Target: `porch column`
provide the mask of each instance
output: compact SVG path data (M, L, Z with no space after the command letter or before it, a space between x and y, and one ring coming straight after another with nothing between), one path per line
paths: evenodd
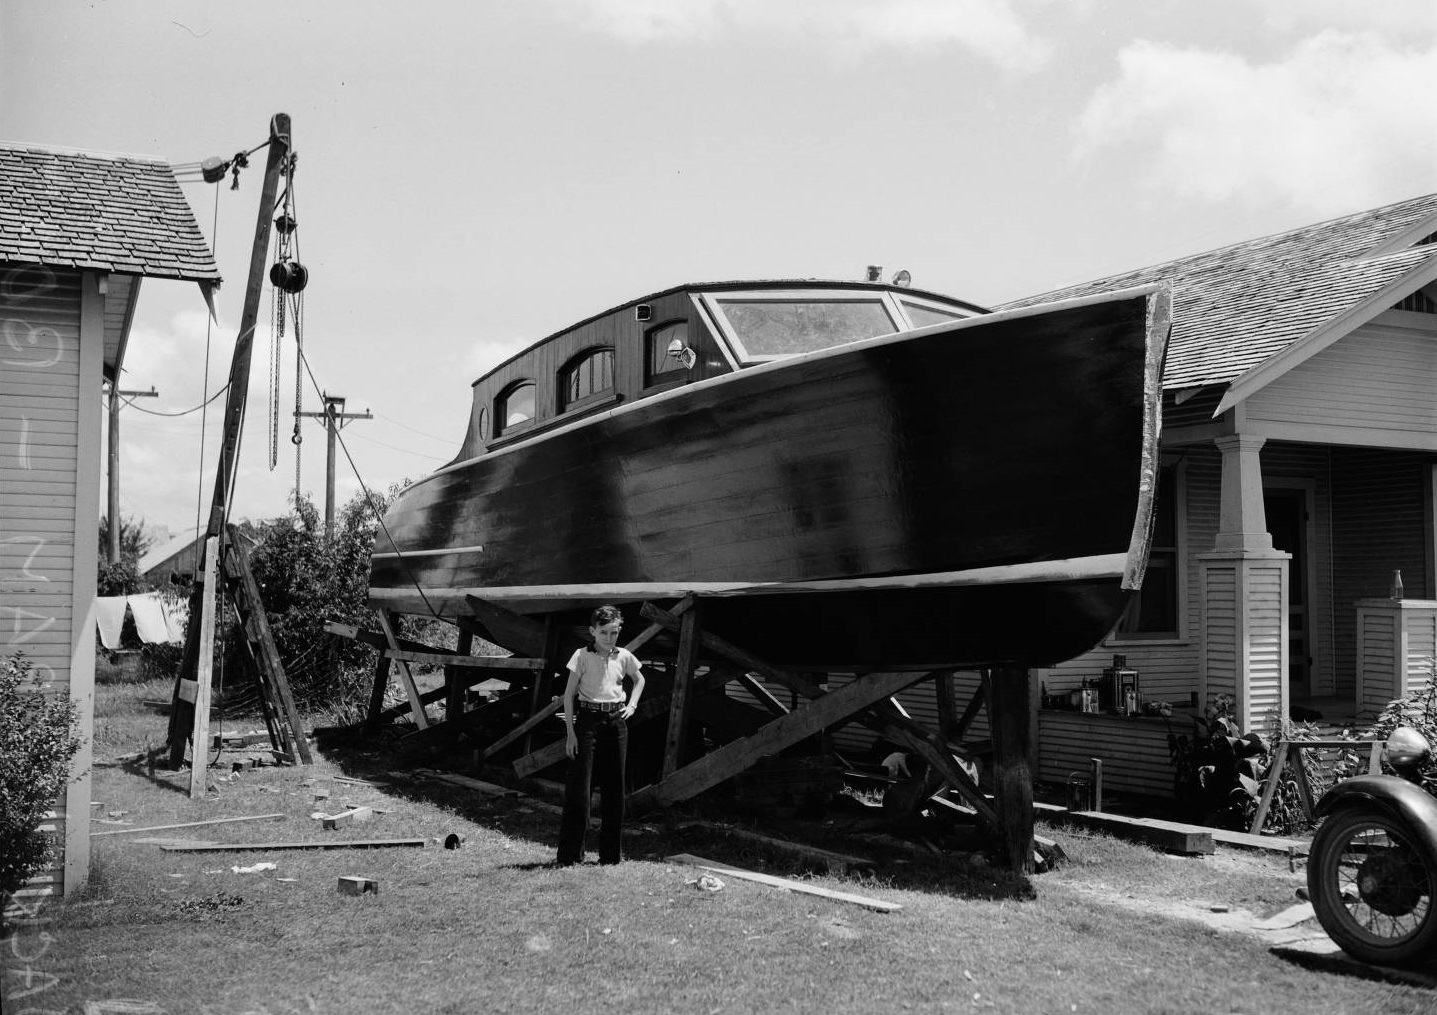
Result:
M1215 440L1222 454L1220 517L1213 552L1199 555L1201 602L1201 642L1200 705L1207 706L1223 693L1233 695L1235 718L1243 731L1266 732L1273 721L1288 715L1288 553L1275 550L1265 520L1259 452L1266 439L1235 434Z

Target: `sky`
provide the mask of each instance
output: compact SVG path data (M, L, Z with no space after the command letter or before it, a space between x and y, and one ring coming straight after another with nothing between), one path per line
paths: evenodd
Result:
M260 145L276 111L292 117L299 254L310 273L303 325L304 352L318 388L347 398L346 412L373 414L341 430L336 500L428 474L455 456L468 419L471 382L531 342L612 306L685 282L779 277L861 279L868 264L911 271L915 285L986 305L1437 191L1437 4L1422 0L524 0L189 3L154 0L6 0L0 8L0 139L192 162ZM238 326L258 206L262 155L239 186L183 184L225 279L212 322L196 286L150 279L143 285L121 387L159 392L121 410L120 513L171 535L193 530L212 493L222 403L190 413L225 382ZM284 513L294 486L295 329L289 324L279 352L278 467L269 469L270 298L265 293L232 516L264 519ZM302 421L301 489L323 504L326 436L316 419ZM303 411L321 408L318 391L303 377Z

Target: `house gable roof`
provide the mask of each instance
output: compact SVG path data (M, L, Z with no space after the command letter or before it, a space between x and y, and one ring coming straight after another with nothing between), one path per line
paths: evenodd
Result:
M168 163L132 156L83 153L0 141L0 262L36 263L54 267L86 268L133 275L215 283L221 279L212 254Z
M1363 212L1010 302L996 309L1009 309L1160 281L1171 282L1174 296L1173 325L1163 379L1167 390L1225 383L1235 385L1222 407L1230 406L1239 387L1247 394L1437 277L1437 193Z

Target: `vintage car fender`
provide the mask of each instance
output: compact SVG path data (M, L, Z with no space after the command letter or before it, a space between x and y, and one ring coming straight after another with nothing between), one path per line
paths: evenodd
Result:
M1366 775L1343 780L1325 794L1316 806L1317 816L1322 817L1356 806L1373 806L1409 827L1430 858L1437 862L1437 799L1416 785L1396 776Z

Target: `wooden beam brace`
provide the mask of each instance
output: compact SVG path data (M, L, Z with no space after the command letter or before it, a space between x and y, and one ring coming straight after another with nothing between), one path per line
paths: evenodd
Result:
M948 786L958 793L989 827L995 830L998 826L998 816L996 810L969 775L955 760L945 741L901 713L891 703L883 702L860 717L860 721L888 739L918 754L940 775Z
M555 742L531 752L515 760L513 770L518 777L526 777L557 763L565 758L565 741L561 738ZM638 709L629 722L635 724L668 712L670 692L655 693L647 688ZM721 687L729 678L721 671L710 671L695 680L695 693L702 693L716 687ZM553 711L557 712L563 705L559 701Z
M362 643L382 650L390 648L389 643L382 632L369 631L350 624L331 621L325 624L326 633ZM408 651L443 654L453 654L444 649L438 648L403 638L395 638L399 649Z
M966 706L962 714L952 728L951 733L944 731L947 738L956 741L961 741L987 699L986 684L981 681Z
M383 655L388 658L408 663L438 665L447 667L481 669L496 671L527 670L538 670L544 667L544 659L507 656L478 656L438 652L431 650L421 652L396 648L383 650Z
M411 713L417 726L421 729L426 729L429 724L419 692L415 683L408 662L400 660L400 679L411 704ZM392 615L387 610L376 610L376 616L392 651L398 651L397 640Z
M776 698L766 687L749 674L745 672L737 674L736 678L772 715L779 716L789 713L790 709Z
M481 760L487 760L536 728L546 720L559 713L562 707L562 699L555 699L532 714L522 723L492 743L481 752Z
M377 659L374 679L365 726L368 731L376 732L384 719L383 701L387 690L389 673L393 661L381 654Z
M862 710L923 679L926 674L911 672L870 675L814 699L805 707L774 719L753 735L731 742L678 770L660 782L636 792L629 798L635 806L666 806L692 797L749 768L762 756L775 753L810 736L841 718Z
M797 674L776 668L716 635L703 630L699 636L700 645L736 664L746 671L756 673L765 678L779 683L806 698L816 698L825 693L821 688ZM644 617L677 633L681 626L680 619L671 612L656 607L651 603L645 603L640 611Z

